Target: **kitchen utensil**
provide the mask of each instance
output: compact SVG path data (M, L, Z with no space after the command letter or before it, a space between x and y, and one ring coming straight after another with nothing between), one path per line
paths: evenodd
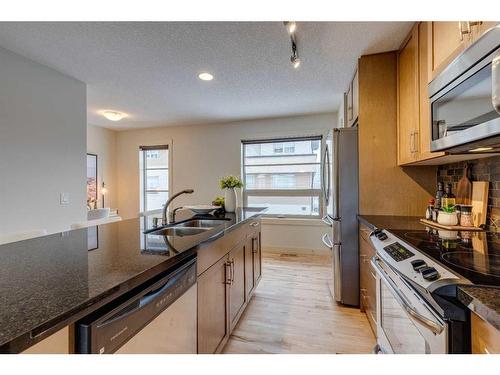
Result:
M474 181L472 184L472 199L471 203L472 207L473 222L475 227L486 224L487 205L488 199L488 195L489 181Z
M456 195L456 203L461 204L470 205L472 194L472 184L469 178L470 171L470 167L467 163L464 167L463 176L458 182L455 197Z

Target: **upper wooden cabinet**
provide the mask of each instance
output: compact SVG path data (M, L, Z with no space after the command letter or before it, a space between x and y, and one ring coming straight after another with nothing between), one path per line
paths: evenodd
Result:
M428 36L431 31L430 23L424 22L415 25L407 38L398 53L398 165L407 165L423 163L442 157L447 154L440 152L431 152L430 148L431 138L431 129L430 106L428 94L429 58L430 49Z
M452 60L472 43L474 42L491 27L495 26L499 22L483 21L456 21L452 22L428 22L431 31L428 33L429 57L428 63L429 71L427 82L432 81Z
M349 128L354 125L358 118L359 112L359 89L358 74L358 70L356 69L354 76L345 95L346 95L346 120L345 122Z
M398 67L397 71L398 95L398 164L402 165L416 161L418 157L417 152L418 152L417 141L419 125L419 103L418 60L419 38L417 25L412 31L404 44L398 53Z

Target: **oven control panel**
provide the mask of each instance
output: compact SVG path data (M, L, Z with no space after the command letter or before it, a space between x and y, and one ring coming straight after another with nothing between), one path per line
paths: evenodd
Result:
M407 259L413 256L415 254L403 246L398 242L395 242L383 248L396 262L399 262Z
M423 254L417 249L403 241L388 231L379 231L370 237L370 238L380 258L394 270L396 270L401 274L426 289L430 287L435 281L446 279L460 279L456 275L450 272L437 262ZM386 234L381 238L381 233Z

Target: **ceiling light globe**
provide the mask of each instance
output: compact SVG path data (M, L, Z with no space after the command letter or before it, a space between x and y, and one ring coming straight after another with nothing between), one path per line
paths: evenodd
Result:
M198 75L198 77L199 79L205 81L210 81L214 79L214 76L211 74L207 72L203 72Z
M105 118L111 121L115 121L113 122L119 121L125 117L126 117L126 114L120 112L114 111L103 111L102 113Z

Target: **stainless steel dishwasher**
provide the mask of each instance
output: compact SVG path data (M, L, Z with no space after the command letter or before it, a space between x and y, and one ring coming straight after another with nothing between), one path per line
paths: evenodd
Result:
M103 354L108 353L131 354L145 354L190 353L195 354L197 350L197 298L196 275L196 259L193 259L163 277L159 280L138 290L138 291L104 307L77 322L76 327L76 353Z

